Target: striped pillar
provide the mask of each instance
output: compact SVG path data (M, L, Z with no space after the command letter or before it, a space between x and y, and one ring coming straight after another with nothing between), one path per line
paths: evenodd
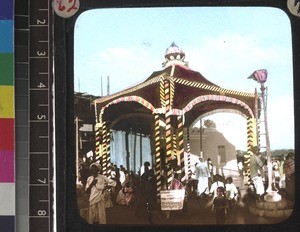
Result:
M172 108L173 104L174 97L175 93L175 89L174 80L171 76L170 79L170 108Z
M154 130L155 138L155 162L156 180L157 198L161 197L160 196L161 184L162 186L161 179L161 161L160 154L161 150L160 137L160 123L159 115L155 114L155 125Z
M166 148L166 158L167 168L166 173L167 185L169 188L172 178L172 171L169 163L171 159L172 151L172 139L171 122L171 118L170 91L170 82L167 80L165 80L164 85L164 92L166 108L165 118L166 124Z
M107 137L107 133L106 122L104 122L103 121L101 130L102 138L102 157L101 155L102 159L101 158L102 169L103 175L106 175L107 173L107 142L108 144Z
M182 116L178 116L177 118L178 122L177 128L178 134L177 132L178 138L178 148L180 160L181 174L181 181L184 182L186 181L185 172L184 154L184 144L183 127L183 118Z
M15 196L16 198L15 189L15 127L14 82L14 1L10 0L1 0L0 3L0 225L1 231L13 232L15 229Z
M175 128L173 131L172 143L173 157L176 157L178 160L177 153L177 134Z
M191 157L190 150L190 146L189 127L187 127L187 162L188 176L188 180L190 180L192 175L191 166Z
M256 146L257 144L257 142L256 119L251 117L248 117L247 120L247 153L244 157L244 169L245 173L244 178L244 182L245 184L249 184L250 182L250 160L251 152L250 150L252 146Z
M160 100L162 108L166 106L165 100L165 96L164 83L164 79L162 75L160 78L160 93L159 91L160 95Z
M102 138L101 131L101 127L102 127L100 123L96 123L95 128L95 150L96 148L95 152L96 156L97 159L101 157L102 146L101 142Z
M106 159L106 163L103 165L106 165L106 173L109 177L110 175L111 169L109 168L110 166L110 161L111 159L110 154L110 150L111 134L110 129L107 129L106 132L106 155L107 153Z

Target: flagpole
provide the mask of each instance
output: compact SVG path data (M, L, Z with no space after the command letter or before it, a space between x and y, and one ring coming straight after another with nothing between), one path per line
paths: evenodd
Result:
M251 78L257 81L261 86L261 92L262 104L264 115L264 124L265 128L266 146L267 158L268 178L268 187L266 191L268 193L264 196L264 200L267 202L276 202L281 200L281 196L275 191L272 190L273 177L272 172L271 154L268 125L267 116L266 93L265 95L265 92L266 88L264 84L266 82L268 73L267 74L267 70L263 69L254 72L250 77Z

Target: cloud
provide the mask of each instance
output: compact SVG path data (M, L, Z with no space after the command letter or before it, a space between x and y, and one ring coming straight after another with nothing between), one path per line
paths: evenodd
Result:
M83 75L90 76L87 78L91 80L94 79L99 80L102 75L106 87L107 82L106 79L109 75L111 84L110 86L111 90L110 93L120 91L135 84L142 82L144 80L155 71L155 64L150 56L150 54L147 50L147 48L139 47L113 47L111 48L105 48L104 50L90 54L87 60L86 65L85 73ZM87 88L89 88L89 91L95 93L96 89L94 87L94 83L90 82L85 83Z
M277 70L290 68L291 60L292 59L291 48L284 47L280 45L267 46L263 46L262 41L255 36L243 36L237 33L235 34L223 34L217 37L208 37L199 42L199 47L195 48L189 48L186 52L186 56L191 68L195 70L199 70L204 76L213 82L226 88L230 88L245 91L249 91L249 87L253 86L252 90L256 86L255 82L250 82L247 78L252 72L258 69L266 68L274 74L278 74Z

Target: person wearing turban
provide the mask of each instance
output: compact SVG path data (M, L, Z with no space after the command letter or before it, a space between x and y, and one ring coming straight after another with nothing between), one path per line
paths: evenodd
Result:
M101 174L100 173L102 169L101 165L98 163L92 163L90 166L91 176L88 177L87 182L86 189L86 193L90 193L89 202L89 210L88 223L91 224L106 224L106 219L105 204L104 193L107 188L116 186L116 182L113 180Z

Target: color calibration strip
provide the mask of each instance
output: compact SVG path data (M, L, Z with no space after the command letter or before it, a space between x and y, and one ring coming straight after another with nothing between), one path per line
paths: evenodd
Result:
M15 109L14 100L14 0L0 0L0 225L1 231L12 232L15 230L15 144L14 140L15 136L15 115L14 107Z

